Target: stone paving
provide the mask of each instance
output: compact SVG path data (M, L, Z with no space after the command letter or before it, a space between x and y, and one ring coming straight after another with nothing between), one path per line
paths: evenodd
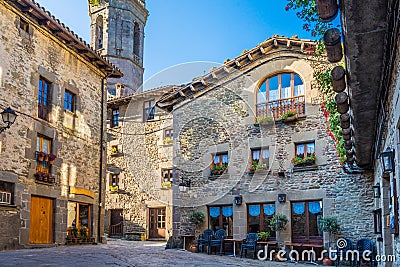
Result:
M235 258L229 256L209 255L202 253L194 253L174 249L164 250L165 242L137 242L118 240L109 240L107 244L84 246L63 246L51 248L32 249L28 249L12 251L4 251L0 252L0 266L16 266L20 267L25 266L94 266L98 267L103 266L203 266L275 266L279 267L290 266L294 267L311 266L297 263L284 263Z

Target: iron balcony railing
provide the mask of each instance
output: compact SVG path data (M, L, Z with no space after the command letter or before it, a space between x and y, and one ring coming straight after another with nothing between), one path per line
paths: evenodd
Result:
M279 119L280 116L290 111L295 111L297 115L305 115L305 97L303 94L302 96L298 96L271 101L263 103L258 103L256 106L256 114L257 118L271 116L275 119Z

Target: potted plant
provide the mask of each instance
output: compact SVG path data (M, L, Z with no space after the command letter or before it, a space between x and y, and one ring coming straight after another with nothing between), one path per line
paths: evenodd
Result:
M258 233L259 241L267 241L269 236L270 236L270 233L267 231L263 232L260 232Z
M262 170L267 169L267 165L266 164L262 164L257 161L252 161L248 164L250 164L250 167L248 169L248 173L249 175L253 175L257 170Z
M161 183L162 187L166 188L170 188L172 185L171 181L165 181Z
M327 232L328 232L328 243L330 248L332 241L332 236L333 236L339 233L340 229L340 225L339 225L336 217L330 216L326 216L328 217L322 217L319 219L318 226L320 230L320 231Z
M292 159L291 161L295 167L308 166L315 165L316 155L314 151L313 153L305 157L299 157L297 156L293 158Z
M272 218L269 223L269 226L272 231L276 231L277 235L277 240L280 248L281 246L282 248L282 243L280 239L280 232L286 230L287 224L289 221L288 217L286 215L282 214L276 213Z
M36 177L36 180L40 181L44 181L43 180L44 173L42 172L36 172L34 175L35 179Z
M272 116L261 116L263 117L258 117L257 119L257 123L261 125L267 125L271 123L273 118Z
M211 169L211 175L222 175L227 168L228 167L224 164L220 165L214 165Z
M173 140L171 139L173 138L167 137L163 139L163 144L165 145L172 144Z
M117 155L118 151L117 147L113 146L115 147L112 147L110 153L111 151L111 154L115 155L116 153Z
M54 159L55 161L56 157L54 154L49 154L47 155L49 164L52 164L50 165L54 164Z
M41 162L44 160L45 154L44 152L40 151L41 152L37 152L37 160Z
M188 221L193 224L195 225L195 231L194 235L197 236L199 235L199 227L204 223L205 219L205 213L199 210L193 210L188 213ZM196 252L196 248L195 244L191 244L191 246L190 247L192 252Z
M294 121L298 119L297 114L295 110L290 110L285 113L281 115L280 116L279 118L285 122L289 122Z
M109 185L109 190L112 192L117 192L119 188L118 187L117 185L113 186L115 185L111 185L110 187Z

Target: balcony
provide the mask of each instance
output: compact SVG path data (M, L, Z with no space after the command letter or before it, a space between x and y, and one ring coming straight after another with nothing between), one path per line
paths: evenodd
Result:
M276 120L280 118L280 116L290 111L295 111L297 115L301 116L305 114L305 96L303 95L301 96L296 96L291 98L287 98L271 101L264 103L260 103L256 105L256 114L257 118L262 117L272 116Z

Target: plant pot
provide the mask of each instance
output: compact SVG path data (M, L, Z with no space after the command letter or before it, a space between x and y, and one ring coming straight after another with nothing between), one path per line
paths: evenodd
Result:
M339 93L345 90L346 86L345 77L345 72L344 68L340 66L336 66L331 72L332 82L333 91Z
M318 15L322 22L329 22L331 21L337 16L338 12L338 5L336 0L317 0L315 1L317 6Z
M191 245L188 250L193 253L196 253L197 252L197 248L196 245Z
M346 157L349 158L354 156L354 151L352 150L346 150Z
M333 260L328 257L324 257L322 261L323 265L326 266L332 266L333 264Z
M290 116L286 118L283 119L283 122L292 122L297 121L298 117L297 115L293 115L295 116Z
M342 135L344 140L350 140L352 135L352 131L351 127L343 129L342 130Z
M337 109L340 114L344 114L348 112L349 108L349 104L348 97L347 93L343 92L339 92L335 97L335 101L337 105Z
M339 30L335 28L333 28L326 31L323 37L323 41L325 45L328 59L331 63L335 63L340 61L343 57L342 46L340 40L341 42L341 35Z
M347 151L348 150L352 149L353 145L353 141L351 140L345 140L344 143L344 147Z

